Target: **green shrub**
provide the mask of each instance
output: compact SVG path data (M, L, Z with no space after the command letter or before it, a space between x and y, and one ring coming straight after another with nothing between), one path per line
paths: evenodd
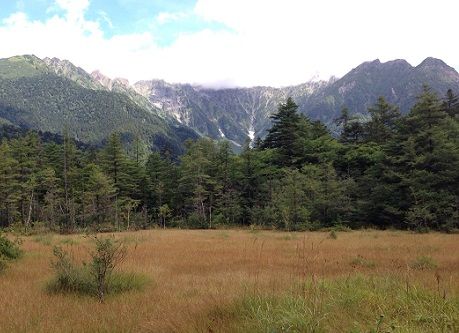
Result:
M98 286L87 266L81 266L74 270L68 271L66 275L55 276L47 285L47 291L53 293L74 294L86 296L98 297ZM140 291L149 281L148 277L138 274L130 273L114 272L107 281L106 286L105 295L114 295L129 291Z
M108 281L111 277L116 267L125 259L126 253L126 248L123 243L115 241L109 238L101 238L95 237L96 245L95 251L91 253L92 261L90 267L90 272L93 277L97 287L97 294L100 301L103 301L105 293L108 292Z
M73 259L69 253L58 246L54 246L53 253L56 259L51 264L56 276L53 279L48 285L48 290L54 292L72 293L89 294L93 294L93 284L87 266L77 267Z
M22 251L19 247L19 241L14 242L5 237L4 235L0 234L0 258L2 258L5 260L13 260L17 259L22 255Z
M47 291L54 293L73 293L83 295L97 296L102 303L107 295L115 294L133 290L139 290L148 282L147 278L141 275L130 273L115 272L115 270L125 257L126 249L122 243L108 238L101 238L95 237L95 250L91 253L91 261L89 264L83 263L78 265L70 254L58 246L54 247L54 253L55 259L52 263L52 267L55 273L54 278L47 284Z
M209 225L207 221L200 215L195 212L193 212L187 217L186 221L186 225L188 228L197 229L205 229L209 227Z
M335 230L333 230L329 233L329 237L328 238L337 240L336 239L338 238L337 233Z

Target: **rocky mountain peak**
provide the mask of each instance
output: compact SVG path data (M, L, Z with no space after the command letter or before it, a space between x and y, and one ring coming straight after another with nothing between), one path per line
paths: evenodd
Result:
M454 85L459 83L459 74L455 69L451 67L441 60L432 57L428 57L420 64L415 68L420 72L424 73L426 75L431 78L435 78L435 80L441 80L446 82L450 84L450 85Z
M451 67L446 64L446 63L439 59L431 57L428 57L417 66L418 69L426 68L443 69L452 69Z
M93 80L94 80L101 84L102 86L111 91L115 87L119 88L120 87L124 89L130 89L130 85L128 80L124 78L116 78L112 79L102 73L98 70L95 70L90 74Z

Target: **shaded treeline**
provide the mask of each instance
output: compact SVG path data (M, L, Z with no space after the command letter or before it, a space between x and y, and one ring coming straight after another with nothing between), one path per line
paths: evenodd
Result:
M228 142L216 142L203 138L186 144L186 153L176 160L167 151L148 153L139 139L125 149L118 134L112 134L103 148L77 147L65 132L62 142L44 141L34 132L15 138L4 138L0 147L0 226L19 224L27 228L37 223L66 233L82 228L111 229L145 228L154 226L173 227L210 228L220 225L257 225L291 230L310 229L340 225L356 228L363 227L452 230L459 227L459 99L450 91L441 99L426 86L408 116L401 116L397 107L388 104L382 96L368 111L372 118L365 122L351 117L345 108L337 122L342 129L340 139L333 138L322 123L312 121L297 112L297 106L290 97L272 117L273 124L264 140L258 139L252 148L248 142L239 156L233 153Z

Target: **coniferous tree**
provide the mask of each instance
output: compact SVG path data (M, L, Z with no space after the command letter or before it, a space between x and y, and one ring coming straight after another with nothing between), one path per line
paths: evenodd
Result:
M448 90L442 104L442 108L450 117L454 118L458 118L459 116L459 97L453 93L452 89L448 89Z
M12 141L12 147L13 157L17 160L18 164L19 199L19 209L20 217L25 229L29 228L31 223L34 218L33 213L36 200L37 175L39 171L41 160L41 143L40 139L36 133L30 132L25 137Z
M117 209L115 200L116 192L116 188L112 180L102 172L102 171L96 164L88 164L85 168L84 172L87 176L86 177L87 184L84 198L86 210L86 216L85 220L91 222L98 231L105 222L112 222L111 216L113 218L116 209ZM119 224L114 226L119 228Z
M187 152L181 157L179 188L180 193L184 199L184 208L187 214L192 213L193 223L203 227L212 227L212 216L213 202L212 198L215 181L210 175L211 161L215 153L215 147L209 139L201 139L194 143L189 143Z
M59 189L59 180L56 176L56 173L54 169L50 167L46 167L38 173L38 188L39 196L42 208L41 220L47 223L48 227L52 230L56 230L59 222L61 218L61 211L60 207L62 207L61 192Z
M10 145L4 141L0 146L0 222L0 226L7 227L19 216L18 206L18 202L20 198L20 187L18 169L18 162L13 157Z
M367 141L374 142L378 144L383 144L392 138L397 127L397 123L401 116L398 107L392 105L388 103L383 97L379 97L375 105L369 108L368 111L371 115L371 119L366 125L366 131Z
M299 171L295 169L284 169L284 176L276 187L275 193L273 197L273 204L276 209L277 210L281 225L277 225L288 230L299 230L308 226L310 221L310 212L307 208L307 199L305 191L306 179L304 175Z
M63 222L61 225L63 231L68 232L72 231L75 226L76 220L76 210L75 189L72 179L75 175L75 159L76 149L74 141L70 138L67 127L65 128L63 138L64 136L62 162L62 169L63 191L64 195L63 208L64 212L63 217Z
M402 161L399 172L402 176L402 181L409 203L404 210L404 219L408 226L420 229L438 228L453 228L457 224L458 194L457 190L459 183L458 163L459 159L459 135L457 121L449 117L441 107L441 103L437 96L428 87L424 87L423 93L418 97L418 101L402 124L400 139L403 149Z
M356 144L362 142L364 137L364 127L359 120L351 116L348 108L344 107L341 111L341 114L339 118L334 121L341 128L340 141L343 143L352 143Z
M301 116L297 113L298 107L290 96L285 103L280 105L277 113L271 116L273 124L262 144L261 147L265 149L267 148L276 150L275 163L282 167L297 167L303 154L303 150L301 138Z

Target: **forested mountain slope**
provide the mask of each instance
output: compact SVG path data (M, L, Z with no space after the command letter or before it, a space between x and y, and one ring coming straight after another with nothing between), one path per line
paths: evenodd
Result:
M198 137L193 131L163 117L149 109L143 107L128 95L120 92L108 91L101 86L82 70L75 71L60 72L46 62L33 56L22 56L0 60L0 117L4 123L45 131L60 133L67 128L71 136L82 141L98 143L105 139L113 132L119 132L125 140L130 141L135 137L140 137L150 148L167 149L177 152L182 150L182 144L185 139Z

